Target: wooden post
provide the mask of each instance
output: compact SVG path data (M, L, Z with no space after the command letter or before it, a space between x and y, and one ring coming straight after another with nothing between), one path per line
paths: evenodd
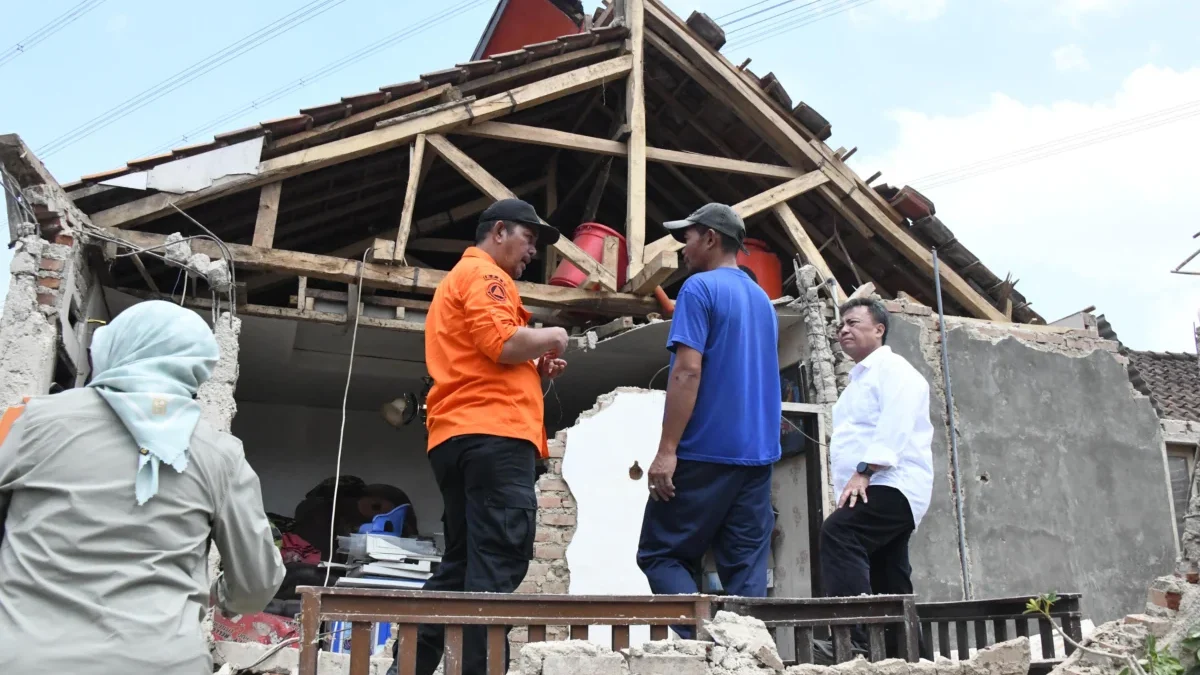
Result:
M426 138L425 134L419 134L410 147L409 171L401 217L398 227L393 254L393 260L398 261L403 260L411 227L417 194L424 166Z
M633 59L631 68L627 77L626 116L630 131L628 142L627 239L629 255L629 267L626 278L633 279L639 274L643 266L646 208L646 156L647 134L644 99L645 23L644 0L619 0L624 9L623 18L630 30L631 51Z
M253 237L253 246L263 248L272 248L274 237L282 185L282 180L264 185L261 189L258 212Z
M558 151L552 155L547 171L545 200L546 198L545 211L545 217L549 218L551 214L556 211L558 203L557 181L558 167Z

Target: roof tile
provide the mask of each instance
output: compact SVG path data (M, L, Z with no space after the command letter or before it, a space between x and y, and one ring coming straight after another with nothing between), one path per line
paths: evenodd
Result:
M1129 350L1127 354L1131 379L1138 389L1150 397L1161 418L1194 421L1200 422L1200 365L1195 354L1167 352L1139 351Z

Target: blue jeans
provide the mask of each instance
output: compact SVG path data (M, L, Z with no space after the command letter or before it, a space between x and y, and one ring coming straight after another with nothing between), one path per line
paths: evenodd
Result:
M738 466L679 459L673 478L675 497L666 502L647 500L637 558L654 594L694 594L700 592L696 580L705 553L712 549L721 585L730 596L765 597L767 589L767 564L774 518L771 502L772 466ZM681 638L691 639L695 634L690 626L672 626Z

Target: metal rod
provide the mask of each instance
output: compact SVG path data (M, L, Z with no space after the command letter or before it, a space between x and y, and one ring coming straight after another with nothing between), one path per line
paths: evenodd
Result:
M940 278L940 269L937 251L935 247L931 248L941 343L941 358L947 409L952 465L952 475L955 500L962 582L963 598L970 601L973 595L966 549L962 486L957 439L957 433L950 373L948 361L948 350Z

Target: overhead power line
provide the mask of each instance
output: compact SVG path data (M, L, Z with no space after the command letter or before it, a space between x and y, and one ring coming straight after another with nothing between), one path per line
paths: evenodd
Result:
M827 0L810 0L803 4L783 11L751 23L726 31L727 36L751 29L755 26L768 22L773 22L784 16L808 7L819 4ZM792 4L789 2L785 2L739 18L731 23L736 23L767 12L787 4Z
M1004 169L1010 168L1129 135L1200 115L1200 99L1192 101L1061 138L921 177L909 182L923 189L933 189Z
M735 15L739 13L760 5L765 4L773 0L759 0L759 1L743 7L739 8L720 16L714 18L715 21L721 21L721 20Z
M493 0L463 0L451 7L382 38L375 42L327 64L264 95L197 126L144 154L151 155L163 152L178 144L185 144L194 140L200 135L218 128L249 113L342 70L426 30L482 5L490 4Z
M773 24L747 34L740 34L730 43L729 48L744 48L832 17L873 2L876 0L832 0L823 4L813 7L808 11L793 17L781 24Z
M104 0L83 0L65 12L21 40L4 52L0 52L0 67L17 58L54 34L104 2Z
M346 0L313 0L308 3L164 80L35 150L40 157L46 158L132 113L218 67L282 35L344 2Z

